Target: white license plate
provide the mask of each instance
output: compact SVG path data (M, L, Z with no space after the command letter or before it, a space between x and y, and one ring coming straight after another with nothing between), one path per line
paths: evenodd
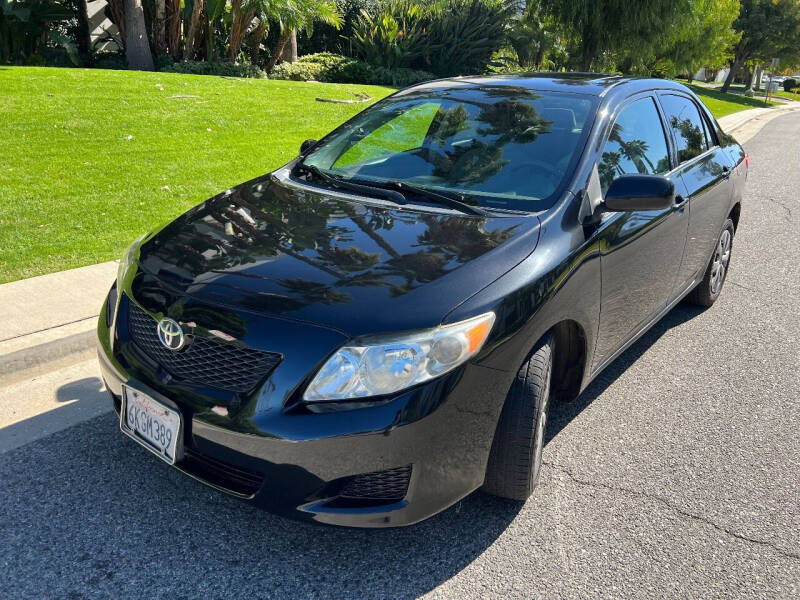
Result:
M144 393L130 387L122 385L123 394L120 418L120 427L123 432L132 437L170 464L175 464L179 448L181 425L181 417L179 413L165 406Z

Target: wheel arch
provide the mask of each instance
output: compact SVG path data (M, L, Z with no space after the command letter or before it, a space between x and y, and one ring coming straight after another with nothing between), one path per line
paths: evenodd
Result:
M736 202L731 209L728 216L733 222L734 227L734 231L737 231L740 217L741 209L741 202Z
M586 374L587 360L587 340L584 330L577 321L567 319L556 323L549 331L554 335L553 365L551 393L556 401L571 401L579 395Z

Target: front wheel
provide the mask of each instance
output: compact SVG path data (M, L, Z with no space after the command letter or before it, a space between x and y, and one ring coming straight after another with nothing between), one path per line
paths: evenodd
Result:
M727 219L707 268L703 279L698 285L687 297L687 301L701 306L710 307L719 297L727 275L732 251L732 243L735 230L732 219Z
M506 399L497 427L489 457L483 490L491 494L510 499L524 501L530 496L538 480L542 459L542 454L549 404L552 361L553 335L549 334L536 345L530 357L520 369Z

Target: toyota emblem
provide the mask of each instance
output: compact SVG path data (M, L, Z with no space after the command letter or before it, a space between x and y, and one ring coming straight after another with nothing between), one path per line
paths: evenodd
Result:
M171 350L177 351L184 347L185 343L185 337L182 329L179 323L169 318L164 318L157 324L157 333L162 345Z

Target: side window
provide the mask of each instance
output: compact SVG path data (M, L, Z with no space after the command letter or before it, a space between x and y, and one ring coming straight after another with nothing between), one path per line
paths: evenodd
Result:
M703 116L701 111L701 116L708 148L711 148L718 145L714 134L712 131L711 126L707 119L703 117Z
M602 157L598 167L602 188L604 194L614 179L623 174L660 174L670 171L670 163L667 143L659 113L652 98L643 98L632 103L625 107L617 118L602 152Z
M706 151L709 147L706 135L705 125L697 107L692 101L685 97L668 94L661 97L662 103L669 124L673 131L677 146L678 159L680 163L690 160Z

